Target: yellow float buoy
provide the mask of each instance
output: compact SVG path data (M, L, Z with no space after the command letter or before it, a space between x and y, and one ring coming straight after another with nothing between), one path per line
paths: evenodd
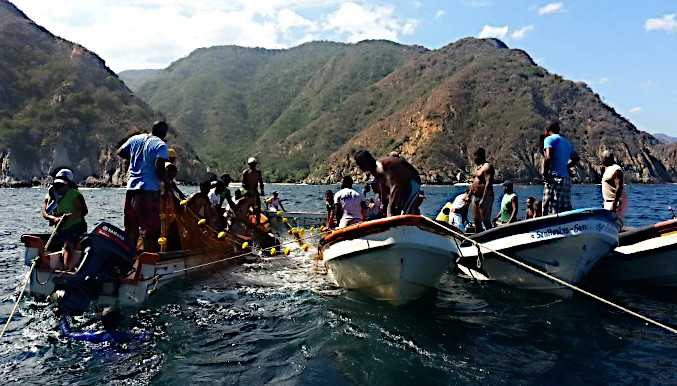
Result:
M163 246L167 244L167 239L164 237L160 237L158 240L158 244L161 246Z
M245 250L249 247L249 243L245 241L244 243L243 241L242 248L244 250Z
M299 235L302 236L304 236L305 232L305 228L301 228L299 231Z
M285 256L289 256L290 252L291 252L290 248L285 248L284 250L284 254Z
M275 215L279 218L280 217L282 217L283 213L282 211L277 211Z
M311 233L314 233L316 230L316 228L314 227L312 227L309 229Z
M204 226L206 223L206 219L201 219L198 221L198 225L200 226Z
M163 220L166 218L166 214L162 213L159 215L159 217L162 221Z
M288 223L288 219L286 218L282 218L282 223L287 224Z
M294 228L291 230L293 235L296 235L300 232L295 228Z
M182 206L186 206L187 204L187 200L182 200L181 202L180 200L180 205Z
M270 251L271 256L275 256L277 254L277 250L274 248L273 247Z
M217 239L222 239L226 236L226 232L224 231L220 231L222 232L219 232L217 236L219 238Z
M304 244L303 243L302 248L304 251L308 251L309 247L308 244Z

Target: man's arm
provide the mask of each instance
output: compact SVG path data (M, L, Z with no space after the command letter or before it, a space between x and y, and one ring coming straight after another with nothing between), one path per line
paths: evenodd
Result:
M612 206L612 210L615 211L618 207L620 203L620 199L621 199L624 187L623 181L624 179L622 170L618 169L614 174L613 177L616 188L614 200Z
M365 201L361 201L361 220L363 221L365 220L367 216L366 212L367 210L366 202Z
M490 183L493 179L492 173L488 173L491 167L491 165L487 163L482 167L481 172L483 176L485 184L484 185L484 189L482 198L480 200L479 205L482 206L489 190Z
M517 220L518 206L518 200L517 196L514 196L511 201L512 205L512 211L511 216L509 219L508 223L512 223L516 221Z
M165 166L165 163L168 162L168 159L158 157L155 161L155 168L156 174L160 180L164 182L166 187L169 187L169 181L167 177ZM165 189L165 193L169 191L169 189Z
M335 217L335 223L338 224L340 223L340 220L342 216L342 207L340 203L335 203L335 208L334 213Z
M543 175L546 176L550 173L551 163L552 151L554 150L550 147L549 147L545 149L545 154L543 160Z
M577 165L580 160L580 156L575 152L570 156L567 166L569 168L573 168Z
M259 171L259 178L260 194L261 196L265 196L264 189L264 184L262 176L262 171Z

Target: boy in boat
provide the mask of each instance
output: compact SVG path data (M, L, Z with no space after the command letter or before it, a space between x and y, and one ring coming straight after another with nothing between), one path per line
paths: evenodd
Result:
M260 197L265 196L264 189L264 185L261 171L256 169L258 162L257 158L251 157L246 161L249 167L243 171L242 178L242 186L246 191L245 196L247 199L247 205L252 208L257 224L260 225L261 202ZM257 189L260 185L260 191Z
M494 220L498 226L509 224L517 221L518 205L518 198L514 191L514 187L512 181L508 180L503 181L504 194L501 203L500 211L494 219Z
M492 228L491 215L494 198L493 188L494 178L494 166L486 160L486 153L484 148L478 148L473 154L473 160L476 166L473 171L473 181L471 188L473 215L475 226L475 232L478 233Z
M544 140L543 144L545 154L543 160L543 175L544 179L543 202L543 215L558 213L570 210L572 209L571 198L571 179L569 173L569 168L573 168L579 162L580 158L569 141L560 134L560 127L558 121L553 121L547 125L544 132L547 136Z
M607 150L602 153L601 159L604 171L602 178L602 193L604 201L603 207L616 213L618 219L622 222L626 213L628 205L628 198L624 183L624 176L622 167L617 164L613 152Z
M325 191L325 204L327 213L327 217L326 222L328 228L334 228L336 225L335 218L335 214L334 193L330 190Z
M132 136L119 148L117 154L122 158L129 161L129 166L127 180L127 190L124 209L124 225L127 236L133 245L137 245L140 233L139 228L145 238L147 252L155 252L158 248L157 241L160 229L160 209L161 205L160 182L164 181L168 187L165 170L165 163L169 161L168 147L163 140L166 136L168 131L168 124L163 121L157 121L153 123L151 134L143 133Z
M381 158L377 160L367 151L361 150L354 154L354 159L360 169L374 177L378 182L382 205L386 206L386 216L394 216L402 214L415 214L419 202L418 195L420 190L421 180L418 171L408 162L402 158L389 156Z
M42 216L55 226L55 234L63 243L63 255L64 265L70 270L74 269L78 262L74 255L75 246L87 230L87 225L84 219L88 211L83 195L74 187L72 170L67 169L61 169L55 176L53 184L45 198Z
M342 178L341 189L334 197L335 211L335 218L339 225L339 229L365 220L366 216L366 202L360 193L352 189L353 183L353 178L349 176L345 176Z
M536 217L535 208L535 202L536 202L534 197L528 197L525 203L526 205L526 214L525 219L529 219L534 218Z
M282 200L279 197L279 193L276 189L276 191L273 191L272 196L266 200L267 205L269 206L269 210L277 212L277 211L281 211L286 212L282 204Z

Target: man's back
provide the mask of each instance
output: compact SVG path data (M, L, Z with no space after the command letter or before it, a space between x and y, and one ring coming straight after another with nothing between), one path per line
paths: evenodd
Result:
M552 174L557 177L569 177L568 167L567 167L570 157L575 153L572 145L567 139L558 134L554 134L545 138L544 143L544 149L551 148L552 150L550 170Z
M361 218L361 204L364 200L361 194L353 189L347 188L342 188L334 197L334 202L340 204L342 208L343 213L342 217L350 218L354 218L358 219Z
M262 176L261 171L257 169L253 170L248 168L243 171L242 186L248 191L256 192L258 183Z
M160 191L160 180L156 172L155 162L157 158L168 159L168 151L167 146L163 140L156 136L149 134L139 134L129 138L122 148L130 153L130 161L127 189L136 190Z

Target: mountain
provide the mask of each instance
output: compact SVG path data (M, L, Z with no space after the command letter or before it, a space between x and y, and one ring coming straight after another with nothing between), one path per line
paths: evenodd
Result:
M0 0L0 102L0 185L23 185L41 181L57 167L65 166L73 169L77 180L87 179L96 184L121 184L125 176L120 160L115 154L118 146L131 132L149 129L153 121L162 117L154 114L151 108L128 89L97 55L80 46L57 37L31 21L11 3ZM168 136L167 141L179 154L179 179L195 181L203 177L206 171L205 164L199 161L191 147L175 133Z
M655 147L660 142L648 133L637 130L635 126L602 101L586 84L569 81L535 64L526 52L509 48L500 40L466 38L436 50L381 41L366 41L355 44L324 42L307 43L287 50L272 50L227 46L199 49L160 72L138 87L138 95L165 114L191 138L199 156L221 171L236 172L242 169L247 155L257 155L267 176L273 180L304 180L308 182L335 182L344 174L360 175L350 155L359 149L368 149L378 157L396 151L416 165L426 183L447 183L466 180L472 167L471 154L479 146L486 148L489 160L495 164L499 178L509 178L524 182L538 179L542 157L538 139L547 120L559 119L564 136L569 138L582 157L576 180L594 182L600 179L599 156L604 149L613 149L631 181L668 181L677 179L677 172L661 161Z
M656 133L658 134L651 134L660 141L664 143L673 143L677 142L677 137L673 137L666 134L660 133Z
M149 81L153 79L157 74L161 73L161 70L151 69L146 69L142 70L129 70L123 71L117 74L118 76L131 90L136 92L140 86Z

